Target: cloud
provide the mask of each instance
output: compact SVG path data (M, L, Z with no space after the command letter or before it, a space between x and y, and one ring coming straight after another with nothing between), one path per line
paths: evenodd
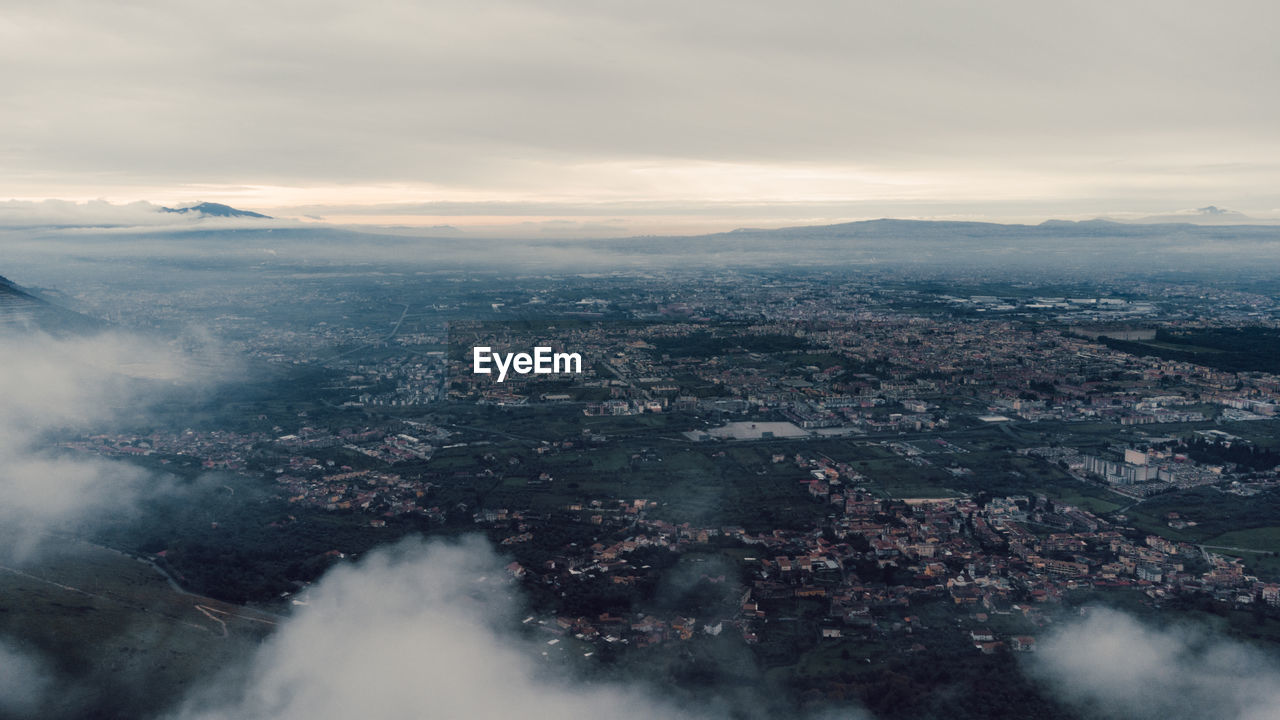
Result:
M591 717L653 718L651 701L620 689L565 687L539 666L531 645L509 636L499 626L513 620L517 603L499 560L483 542L473 539L454 545L408 541L372 554L358 565L341 566L329 572L310 594L310 602L272 638L256 659L240 696L205 708L197 700L182 716L210 720L217 718L342 719L354 717L531 718L566 720ZM668 707L660 716L681 716Z
M159 385L193 381L189 366L181 354L156 341L127 333L105 332L93 336L56 338L45 334L0 330L0 396L5 400L0 406L0 525L26 529L18 554L31 550L41 531L56 525L87 522L94 516L111 514L132 504L141 490L158 482L149 473L126 463L54 451L47 446L51 432L68 429L81 430L100 427L123 418L136 418L144 409L149 393Z
M1103 717L1162 720L1217 718L1224 720L1273 720L1280 715L1280 667L1273 656L1253 647L1217 636L1191 625L1150 626L1112 609L1092 609L1086 619L1064 627L1044 643L1029 667L1031 674L1069 703Z
M474 719L584 720L606 717L620 720L723 717L715 708L681 708L646 688L574 681L559 656L571 652L572 638L547 646L547 638L521 639L508 628L520 626L521 598L504 570L504 563L484 540L473 536L456 543L411 539L374 552L357 563L335 567L309 593L309 602L275 633L237 680L214 685L195 695L177 715L182 720L330 719L420 717Z
M676 196L747 202L796 197L875 205L824 217L878 216L886 189L923 181L934 201L971 202L988 211L1035 191L1040 203L1069 198L1076 212L1100 212L1093 204L1123 197L1141 211L1214 202L1251 212L1274 204L1267 190L1280 176L1280 150L1273 128L1280 101L1268 86L1280 68L1269 31L1278 21L1276 4L1245 0L1203 12L1200 2L1163 2L1157 14L1143 3L816 3L806 12L762 1L599 3L434 0L430 2L307 3L283 0L231 4L219 15L194 0L141 0L124 5L68 0L57 3L17 3L0 24L0 59L6 71L6 101L0 109L5 170L0 195L169 198L216 189L222 202L252 195L278 205L340 202L359 188L382 187L369 202L467 196L604 201ZM325 198L287 198L328 187Z
M40 705L50 687L49 670L44 663L0 640L0 716L30 716Z
M191 218L183 214L162 213L159 207L148 202L136 202L124 204L116 204L101 200L78 202L54 199L36 201L18 200L0 201L0 228L87 227L121 227L174 225L181 221L188 225Z

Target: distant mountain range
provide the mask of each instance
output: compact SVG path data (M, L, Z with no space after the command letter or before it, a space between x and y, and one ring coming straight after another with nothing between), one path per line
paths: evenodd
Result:
M1260 220L1236 211L1222 209L1212 205L1194 210L1132 219L1101 217L1081 221L1050 219L1035 225L973 221L923 220L906 220L889 218L825 225L789 227L770 230L755 228L739 228L728 234L776 232L826 234L833 231L855 233L862 231L870 232L901 231L909 228L926 232L931 228L935 230L974 232L995 236L1006 236L1012 234L1040 234L1035 228L1081 232L1118 232L1124 235L1133 234L1125 227L1153 226L1152 232L1165 232L1169 224L1256 227L1280 227L1280 221Z
M769 229L749 228L705 235L639 235L607 238L501 237L475 236L449 228L368 227L265 221L267 216L215 203L201 203L182 208L165 208L176 218L251 218L252 222L179 222L148 229L123 243L119 231L69 233L32 247L64 257L109 261L131 272L157 265L227 269L281 263L391 264L437 268L520 267L551 271L583 268L760 267L920 267L930 271L1091 273L1136 272L1220 273L1225 272L1280 273L1280 224L1239 221L1245 215L1212 206L1142 222L1100 218L1085 221L1051 220L1036 224L887 219Z
M1081 221L1061 220L1048 220L1036 225L970 221L908 220L887 218L826 225L800 226L772 229L743 228L727 232L688 237L684 240L784 237L800 238L895 239L909 240L984 239L1017 239L1029 241L1059 239L1108 237L1165 237L1184 236L1225 237L1224 233L1259 237L1280 238L1280 226L1243 224L1224 227L1220 225L1206 226L1189 222L1125 222L1102 218Z
M1223 225L1246 224L1265 222L1236 211L1224 209L1210 205L1195 210L1176 213L1148 216L1131 222L1138 223L1182 223Z
M212 217L241 217L271 219L270 216L255 212L237 209L224 204L207 202L202 202L192 206L177 208L162 207L161 212L185 214L192 213Z
M882 219L820 226L803 226L774 229L742 229L724 233L695 236L646 236L597 241L564 241L563 248L588 246L649 263L704 262L713 265L792 266L889 265L972 271L1119 271L1123 272L1251 270L1280 267L1280 226L1260 224L1127 223L1099 219L1083 221L1050 220L1038 225Z
M1274 221L1257 219L1236 211L1210 205L1196 209L1143 217L1135 219L1102 217L1084 221L1048 220L1041 223L1040 227L1087 227L1100 228L1114 225L1175 224L1202 225L1237 225L1278 224ZM194 205L175 208L161 206L160 211L165 213L192 214L204 217L272 219L270 215L239 209L221 203L201 202ZM421 234L437 237L467 235L455 226L439 225L430 227L377 228L376 233L409 234ZM814 228L850 228L866 223L930 223L953 228L957 223L951 221L882 219L820 226L804 226ZM985 227L1027 227L1000 223L975 222L959 224ZM729 232L736 233L766 232L756 228L741 228ZM794 227L784 230L795 231L804 228Z

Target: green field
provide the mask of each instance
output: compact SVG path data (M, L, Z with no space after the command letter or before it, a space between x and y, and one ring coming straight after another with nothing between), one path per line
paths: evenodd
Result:
M1280 552L1280 526L1269 526L1227 532L1204 541L1206 545L1229 547L1271 552Z
M1214 553L1227 556L1240 558L1244 563L1247 572L1269 582L1280 581L1280 558L1271 552L1236 551L1217 549L1212 549Z
M1217 328L1192 331L1175 331L1159 330L1154 341L1129 341L1101 338L1101 342L1115 349L1139 355L1153 355L1166 359L1192 362L1227 371L1255 370L1276 373L1279 369L1280 333L1272 328L1250 326L1231 328Z
M1243 497L1221 492L1209 486L1157 496L1132 507L1127 513L1134 526L1178 540L1202 543L1225 535L1258 530L1264 531L1252 537L1258 543L1274 535L1270 533L1280 508L1280 493L1270 492L1251 497ZM1197 524L1180 530L1175 530L1167 526L1166 514L1171 511L1177 511L1183 519Z
M1124 507L1120 503L1124 498L1099 488L1093 488L1079 483L1080 489L1063 489L1057 488L1046 491L1046 495L1057 502L1077 506L1095 514L1105 514Z

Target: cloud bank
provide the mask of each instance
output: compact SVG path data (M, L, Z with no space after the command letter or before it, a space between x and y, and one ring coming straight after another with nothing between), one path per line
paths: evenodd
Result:
M471 539L456 545L410 540L374 553L358 564L336 567L310 592L311 601L270 640L252 664L246 685L240 689L217 688L190 702L179 717L185 720L239 719L318 720L360 717L520 718L566 720L607 717L638 720L656 717L693 717L671 707L656 708L654 699L617 687L571 687L557 680L541 666L531 643L515 639L500 629L519 607L500 560L482 540Z
M36 710L49 689L49 672L43 663L0 640L0 718L11 715L17 717L24 716Z
M147 472L126 463L56 452L48 449L48 434L55 430L96 428L126 415L134 418L156 384L190 381L188 367L179 354L158 342L126 333L107 332L87 337L54 338L43 333L7 331L0 332L0 424L0 526L26 529L18 554L30 550L42 531L55 525L89 522L94 516L108 514L130 505L144 486L155 481Z
M1030 668L1031 673L1068 703L1102 718L1169 720L1216 718L1220 720L1274 720L1280 716L1280 668L1274 656L1247 645L1209 634L1202 628L1181 625L1153 627L1112 609L1093 609L1085 620L1065 627L1044 644Z

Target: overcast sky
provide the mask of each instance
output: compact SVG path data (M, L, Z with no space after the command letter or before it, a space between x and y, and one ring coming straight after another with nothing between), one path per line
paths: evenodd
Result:
M595 228L616 232L779 225L887 216L1019 220L1170 212L1212 204L1263 217L1280 216L1280 4L1269 2L829 2L785 3L748 0L462 2L201 1L9 0L0 16L0 198L179 202L213 200L284 216L308 215L344 222Z

